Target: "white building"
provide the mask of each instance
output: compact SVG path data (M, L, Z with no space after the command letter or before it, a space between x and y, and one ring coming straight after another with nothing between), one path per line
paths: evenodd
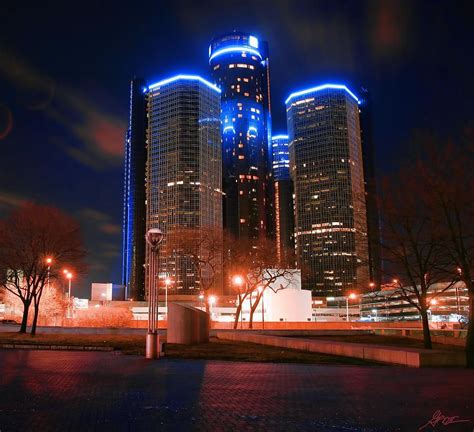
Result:
M301 289L301 272L296 269L291 277L280 277L266 289L264 291L261 299L255 311L253 318L253 322L261 322L262 318L268 322L302 322L311 321L312 315L312 300L311 291ZM242 311L242 320L248 322L250 318L251 301L252 303L259 293L255 292L244 301ZM262 306L263 308L263 317L262 314Z
M91 301L109 301L124 300L125 296L125 289L123 285L121 285L110 283L92 283L91 292Z

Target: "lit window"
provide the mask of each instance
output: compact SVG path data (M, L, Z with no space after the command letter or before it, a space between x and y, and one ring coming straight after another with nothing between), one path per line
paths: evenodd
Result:
M235 64L229 64L228 68L234 68L235 66Z
M245 159L245 156L243 155L239 155L238 159L239 157L239 160L241 160Z
M245 223L245 219L240 219L240 223L243 223L241 224Z

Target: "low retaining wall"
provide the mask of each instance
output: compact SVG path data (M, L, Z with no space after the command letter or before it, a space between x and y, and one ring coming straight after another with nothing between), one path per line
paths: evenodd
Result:
M217 334L217 338L227 340L246 342L282 347L286 348L340 356L357 358L381 362L391 364L402 365L412 367L426 367L439 366L462 367L466 365L465 352L416 349L393 347L388 347L377 345L353 343L334 341L295 338L264 335L250 334L246 332L223 332Z

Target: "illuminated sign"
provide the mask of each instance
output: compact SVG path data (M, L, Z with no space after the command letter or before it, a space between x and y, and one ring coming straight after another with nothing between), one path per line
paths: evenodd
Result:
M258 48L258 40L257 38L253 36L249 36L249 44L251 47Z

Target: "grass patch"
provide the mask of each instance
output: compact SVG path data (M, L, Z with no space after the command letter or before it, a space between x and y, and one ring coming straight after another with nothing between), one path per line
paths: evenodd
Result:
M334 356L309 352L242 342L227 341L211 338L209 343L194 345L166 344L166 356L170 358L219 360L253 362L294 363L345 365L368 365L376 363L358 359ZM0 333L0 343L13 343L45 345L94 346L111 347L124 353L143 356L145 352L145 335L96 335L74 334L38 334L33 337L27 334L11 333Z

